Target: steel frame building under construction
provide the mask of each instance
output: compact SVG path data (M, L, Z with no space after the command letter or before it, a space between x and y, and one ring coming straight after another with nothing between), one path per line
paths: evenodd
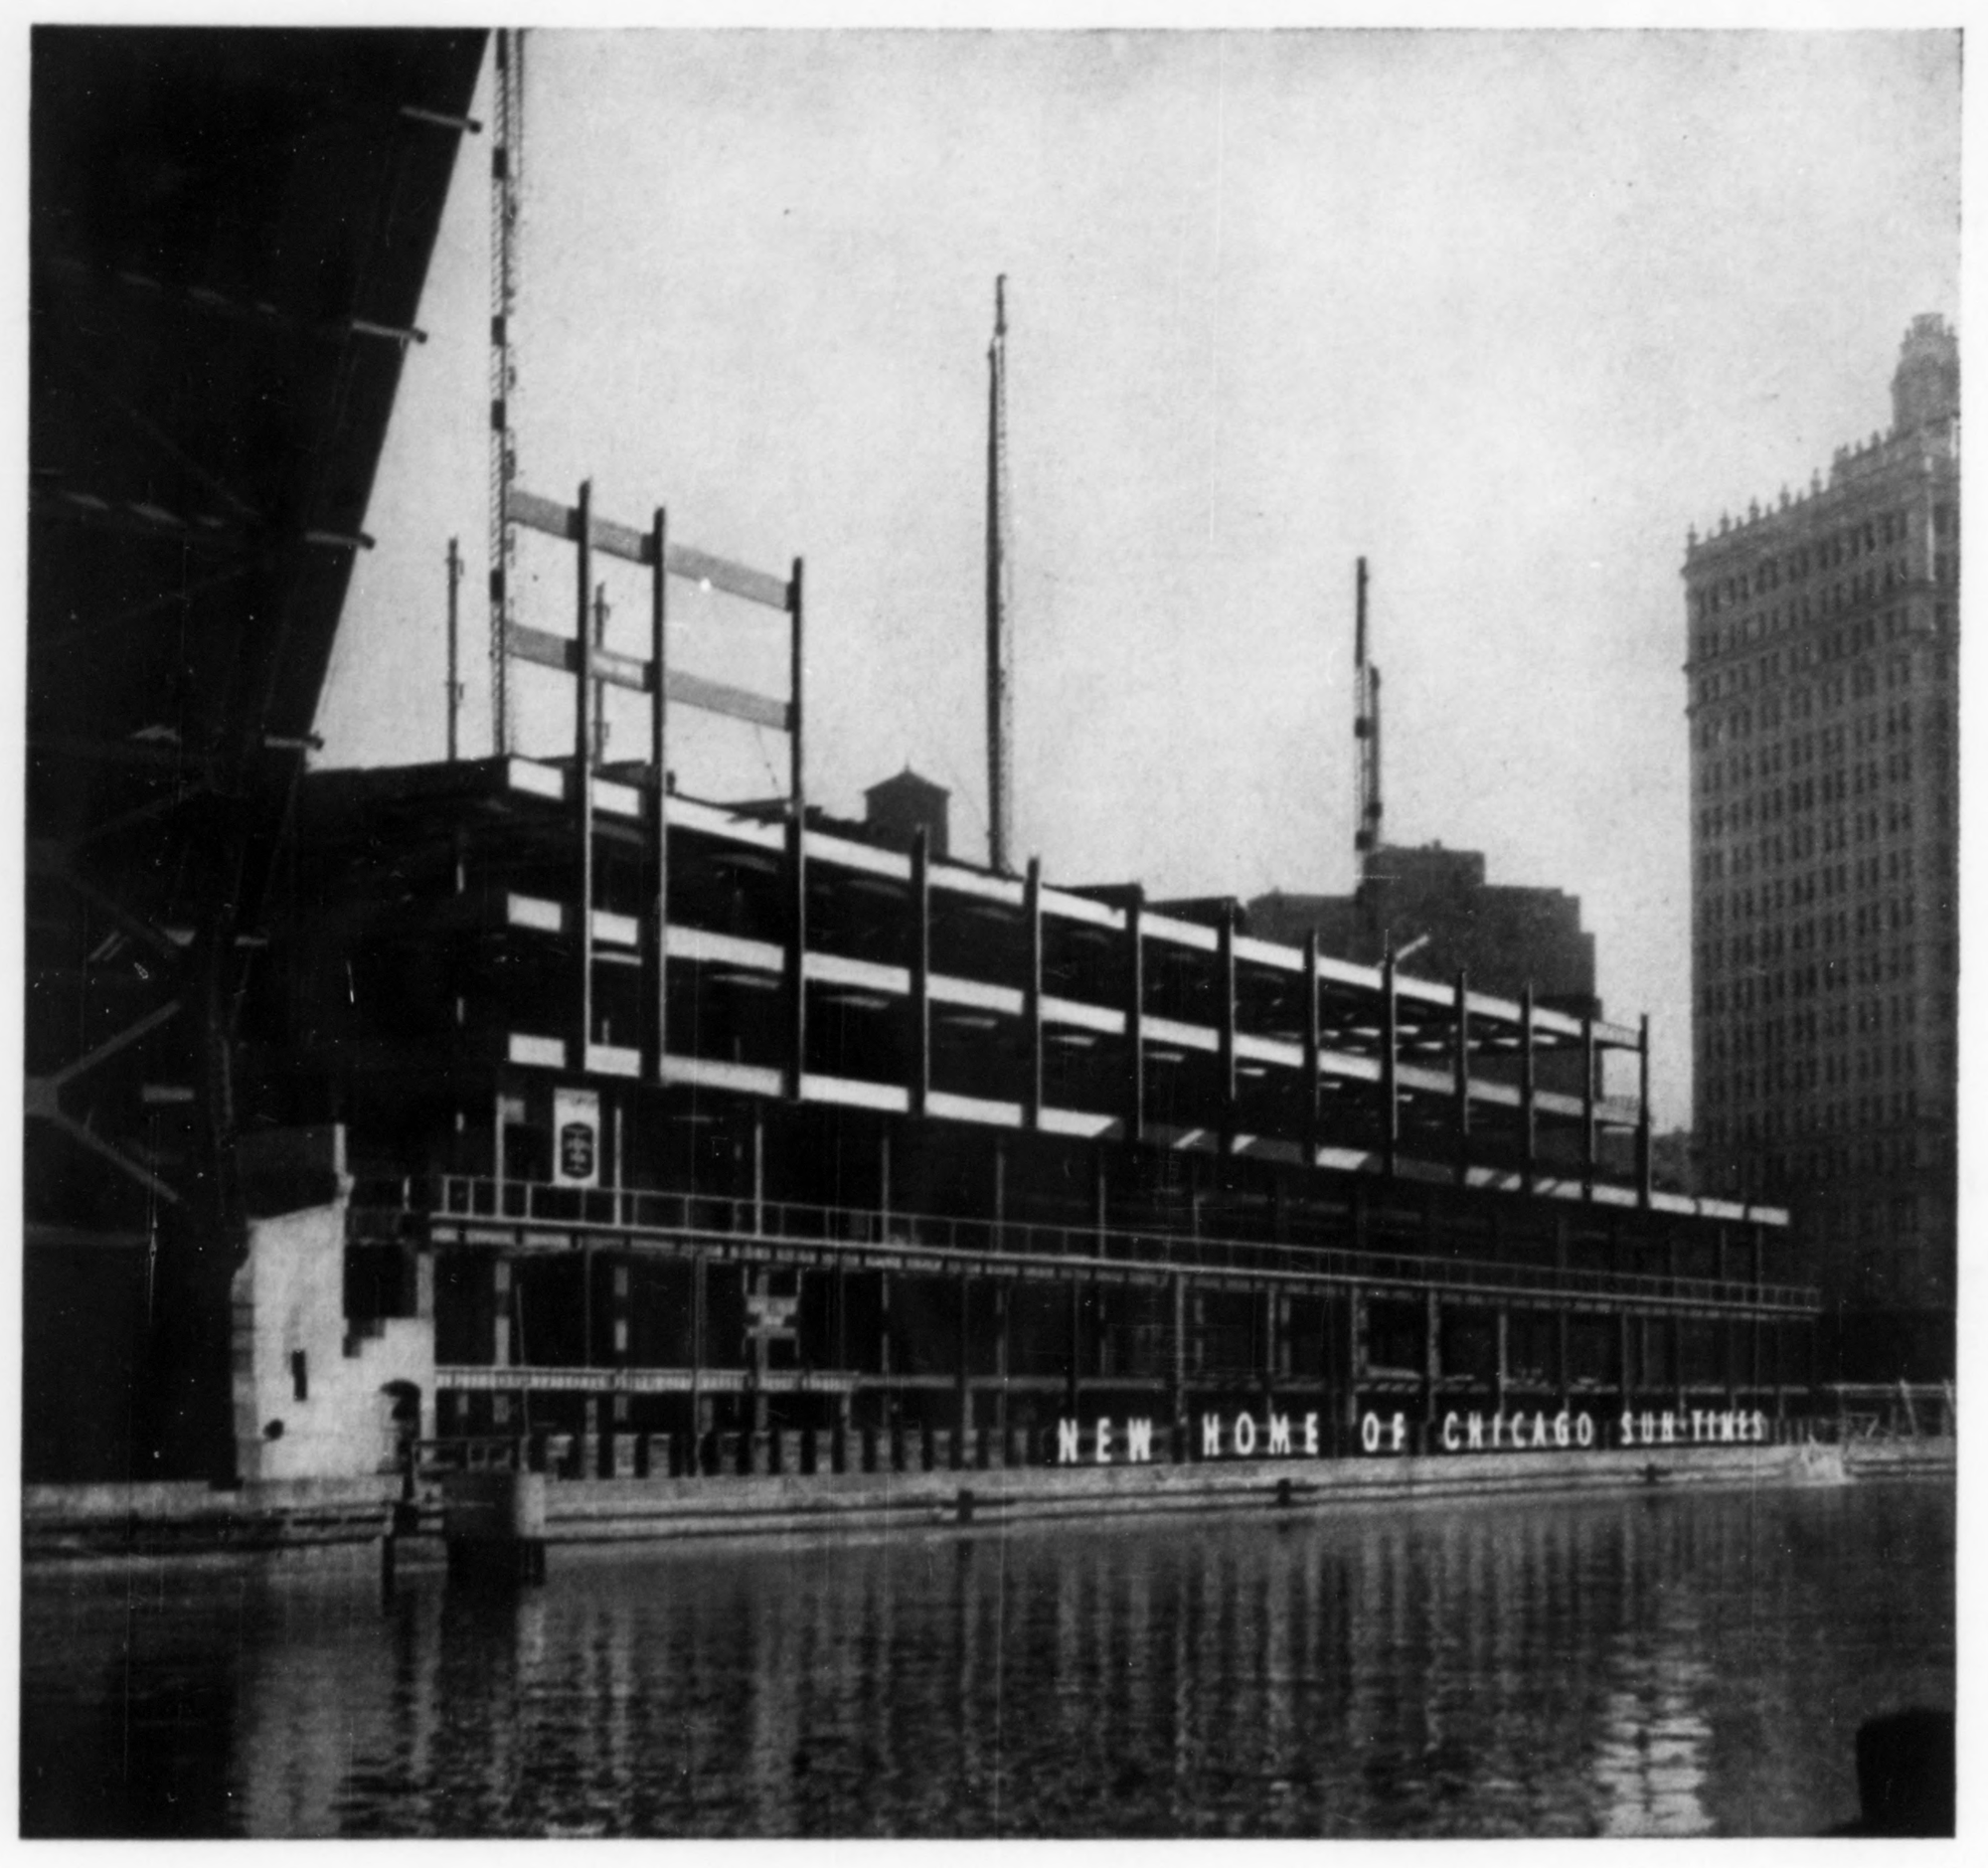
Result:
M1806 1392L1813 1313L1778 1210L1664 1195L1649 1183L1648 1032L1250 938L1233 903L1148 904L1136 886L1063 887L1007 870L1005 802L989 868L827 820L806 799L802 566L771 576L681 546L659 512L637 529L502 484L501 520L574 553L572 616L544 629L499 606L499 651L572 679L571 751L362 771L306 771L312 724L405 356L485 44L480 33L130 33L42 28L35 40L27 819L24 1475L36 1480L366 1478L424 1443L449 1461L562 1450L570 1470L660 1472L884 1459L972 1464L1099 1449L1098 1420L1142 1423L1161 1455L1205 1449L1197 1414L1316 1416L1318 1451L1357 1447L1370 1420L1580 1411L1778 1416ZM791 690L752 696L672 663L668 591L686 577L759 610L789 633ZM789 735L787 795L747 805L678 794L669 726L685 705ZM607 646L590 605L599 558L649 574L647 652ZM604 687L648 697L645 757L604 764L594 730ZM1603 1094L1607 1055L1639 1063L1634 1099ZM990 629L990 696L1005 693L1006 638Z
M1319 1416L1326 1449L1355 1445L1362 1415L1698 1405L1779 1416L1805 1383L1813 1294L1787 1284L1784 1213L1655 1192L1649 1183L1648 1030L1552 1012L1245 936L1234 904L1148 905L1137 886L1067 888L887 844L811 811L804 796L803 568L773 578L674 544L661 512L641 531L601 520L583 487L572 508L516 491L511 516L573 545L579 576L572 633L509 625L511 653L572 676L574 754L313 774L302 784L293 863L248 1014L240 1091L258 1114L244 1173L273 1213L318 1195L344 1259L344 1356L391 1332L430 1345L391 1388L450 1458L551 1431L578 1471L749 1470L830 1458L834 1430L908 1434L914 1459L967 1463L1050 1456L1053 1423L1138 1415L1178 1453L1200 1408L1295 1408ZM779 612L791 637L792 693L781 701L711 683L670 663L666 597L682 576ZM742 807L677 793L663 697L788 733L791 794ZM647 657L602 648L588 606L598 553L647 567L652 597ZM249 1468L304 1473L258 1414L308 1408L309 1373L278 1356L274 1402L238 1380L238 1441ZM603 683L648 694L652 741L643 762L603 766L594 726ZM1539 1086L1543 1058L1584 1058L1577 1097ZM1636 1059L1639 1096L1603 1095L1605 1053Z

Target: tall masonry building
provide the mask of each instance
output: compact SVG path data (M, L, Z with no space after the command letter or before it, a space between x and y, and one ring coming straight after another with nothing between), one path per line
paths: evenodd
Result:
M1926 1379L1951 1373L1955 1279L1959 479L1958 359L1955 335L1938 315L1914 318L1893 379L1891 431L1837 451L1827 479L1688 541L1686 561L1694 865L1694 1035L1700 1166L1710 1189L1740 1185L1792 1205L1812 1253L1844 1379Z

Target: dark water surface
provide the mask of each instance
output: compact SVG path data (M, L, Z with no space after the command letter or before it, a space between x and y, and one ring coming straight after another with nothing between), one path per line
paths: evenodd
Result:
M383 1605L372 1554L136 1568L38 1568L24 1578L22 1813L27 1834L1322 1835L1806 1834L1855 1815L1854 1734L1863 1718L1907 1703L1953 1706L1953 1493L1945 1486L1899 1482L1837 1488L1367 1507L1279 1521L1268 1516L600 1555L554 1549L550 1586L509 1604L465 1599L424 1573Z

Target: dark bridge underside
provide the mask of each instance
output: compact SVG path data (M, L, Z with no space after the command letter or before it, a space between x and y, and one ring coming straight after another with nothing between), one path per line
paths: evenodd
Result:
M481 59L483 33L42 28L32 38L29 606L26 788L29 859L25 1011L28 1472L86 1464L95 1475L217 1469L230 1446L226 1279L243 1238L232 1178L232 1036L241 987L259 944L262 889L286 825L405 356ZM155 1350L148 1369L114 1351L149 1313Z

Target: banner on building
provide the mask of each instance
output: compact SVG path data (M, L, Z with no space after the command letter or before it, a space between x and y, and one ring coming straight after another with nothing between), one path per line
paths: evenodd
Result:
M597 1187L600 1176L600 1102L598 1092L576 1088L556 1088L553 1101L554 1178L559 1185Z

